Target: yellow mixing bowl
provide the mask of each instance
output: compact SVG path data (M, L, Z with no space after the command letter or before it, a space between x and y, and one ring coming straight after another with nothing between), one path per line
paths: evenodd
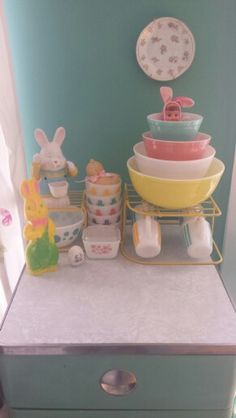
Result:
M161 178L155 177L143 174L138 170L134 156L127 161L127 165L131 181L136 192L145 200L155 205L169 209L181 209L194 206L204 201L211 196L211 195L215 190L223 174L225 167L221 160L214 158L214 159L207 173L204 177L197 179L178 179L180 180Z

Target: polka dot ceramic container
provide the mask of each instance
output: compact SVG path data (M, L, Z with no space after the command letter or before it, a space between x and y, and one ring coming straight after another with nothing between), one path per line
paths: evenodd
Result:
M92 195L87 192L86 193L86 202L90 205L92 205L102 207L110 205L114 205L120 202L121 196L120 192L111 196L106 197L102 196L96 196Z
M93 224L102 225L112 225L117 224L120 222L121 218L121 212L119 212L114 215L100 216L98 216L88 213L88 221L89 225L95 225Z
M121 182L116 184L106 185L99 184L91 182L88 179L85 183L86 190L90 195L95 196L109 197L117 194L121 192Z
M101 216L113 215L117 214L120 210L121 206L121 201L117 203L118 204L103 206L95 206L88 203L86 203L87 208L88 212L92 215Z
M55 223L56 226L55 241L58 248L68 247L78 238L81 228L85 220L85 216L83 212L79 210L74 212L50 212L50 216Z

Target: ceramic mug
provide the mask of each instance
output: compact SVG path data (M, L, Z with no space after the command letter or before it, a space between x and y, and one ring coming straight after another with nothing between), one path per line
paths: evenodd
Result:
M155 257L160 253L161 249L161 232L160 225L153 217L149 216L141 216L143 217L138 217L136 221L133 226L133 241L135 249L137 255L143 258L151 258Z
M213 250L213 245L212 234L210 225L208 221L202 217L195 217L193 218L184 219L183 226L183 231L185 242L187 246L187 252L190 257L195 258L205 258L210 256Z

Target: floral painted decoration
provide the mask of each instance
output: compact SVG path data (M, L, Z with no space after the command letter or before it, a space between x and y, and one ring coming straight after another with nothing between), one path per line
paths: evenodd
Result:
M3 226L9 226L12 222L12 217L9 211L3 208L0 208L0 215L2 218L1 222Z

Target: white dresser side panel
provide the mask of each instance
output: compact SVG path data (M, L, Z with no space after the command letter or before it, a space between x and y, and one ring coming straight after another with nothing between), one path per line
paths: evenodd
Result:
M230 194L226 225L225 231L223 252L224 254L224 260L221 269L221 275L236 310L236 151L235 153L234 164L233 171Z

